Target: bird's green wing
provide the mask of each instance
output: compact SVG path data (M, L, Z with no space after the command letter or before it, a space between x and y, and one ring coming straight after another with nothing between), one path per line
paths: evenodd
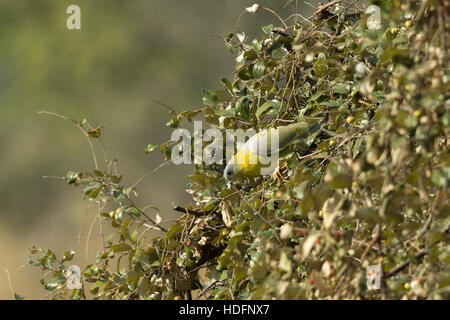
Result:
M279 152L287 147L298 137L308 133L309 131L309 127L308 123L304 122L298 122L300 123L296 123L285 126L282 126L275 129L278 130L279 136Z
M246 146L250 151L256 154L264 156L269 156L275 151L281 152L285 149L297 138L305 137L313 132L317 131L318 124L312 126L305 122L300 122L292 124L285 126L281 126L277 128L272 128L267 130L263 130L253 136L247 141ZM278 132L278 146L277 150L272 150L277 147L272 145L272 140L275 136L273 135Z

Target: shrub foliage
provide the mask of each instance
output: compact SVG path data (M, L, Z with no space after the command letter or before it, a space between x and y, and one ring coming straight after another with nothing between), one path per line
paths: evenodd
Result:
M212 126L222 129L250 128L261 129L301 121L319 125L320 129L293 145L288 154L282 158L283 181L267 178L239 181L229 188L223 177L223 165L195 165L193 174L188 176L187 190L192 196L192 203L173 207L182 216L165 229L154 207L139 208L135 203L136 189L121 184L122 176L116 172L115 161L107 161L105 168L86 173L69 172L65 179L70 184L83 187L83 195L99 208L99 220L114 227L115 232L106 237L96 259L82 270L83 289L67 289L67 267L74 253L69 251L59 258L51 251L34 248L30 262L46 272L41 282L54 298L143 299L344 299L450 298L449 194L450 174L449 133L450 117L449 76L448 72L449 32L448 1L379 1L375 3L380 9L381 25L377 28L371 27L371 15L364 6L354 1L336 1L318 8L309 19L295 13L284 20L275 14L280 24L263 26L260 39L249 39L243 32L227 34L224 38L227 48L237 57L234 80L222 79L223 88L215 91L203 90L203 108L179 113L171 111L172 119L167 125L175 128L200 116ZM381 289L367 290L368 267L374 265L381 267ZM100 140L100 128L91 128L87 122L75 122L91 142ZM159 148L168 161L176 141L169 141L158 146L149 144L146 153ZM247 14L256 13L269 8L254 6L247 9ZM156 228L162 234L152 239L148 233Z

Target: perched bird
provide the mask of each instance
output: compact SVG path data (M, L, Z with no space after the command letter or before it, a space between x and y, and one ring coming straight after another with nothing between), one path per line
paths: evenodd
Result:
M277 173L279 156L285 151L289 151L289 147L296 139L314 131L317 126L310 127L306 122L298 122L286 126L282 126L275 128L265 129L252 136L246 143L242 145L234 156L228 162L224 170L224 176L226 180L231 181L235 179L244 177L255 178L264 175L271 175Z

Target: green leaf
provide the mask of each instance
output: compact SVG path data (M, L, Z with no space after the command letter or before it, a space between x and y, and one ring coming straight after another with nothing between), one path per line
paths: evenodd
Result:
M260 61L257 61L253 66L253 70L252 70L254 79L258 79L260 78L264 75L265 67L264 62Z
M80 178L81 174L77 172L69 171L66 175L66 180L68 184L72 184L76 183L79 178Z
M111 180L116 184L120 183L123 177L123 175L113 175L112 177L111 175Z
M178 128L179 124L181 119L177 116L174 117L168 122L166 124L167 127L176 128Z
M320 131L317 132L311 135L306 138L305 142L308 147L312 145L316 138L320 133Z
M271 56L275 59L280 59L287 55L288 52L286 48L281 44L278 44L278 43L274 45L271 50Z
M99 186L101 187L98 187L92 190L87 193L87 196L92 199L96 198L100 192L102 190L103 186Z
M246 68L241 69L238 73L238 77L243 80L246 81L246 80L250 80L252 77L252 76Z
M446 167L448 168L444 168L441 170L434 170L431 177L432 182L437 186L448 187L450 186L450 167Z
M24 296L20 295L21 294L14 293L14 299L17 300L24 300Z
M232 85L230 81L227 79L223 77L222 79L221 77L221 81L225 87L225 88L231 92L233 91Z
M172 225L168 231L166 237L166 239L171 239L175 237L182 232L183 229L182 228L179 223L176 223Z
M265 34L270 35L271 35L272 32L274 28L274 25L272 24L265 26L262 27L262 30Z
M95 169L91 172L93 172L95 176L100 177L104 177L104 173L98 170Z
M137 284L138 280L139 280L139 276L137 272L133 270L130 270L127 275L126 283L127 282L129 284Z
M220 277L219 281L223 281L228 279L228 270L223 270Z
M218 99L217 95L213 92L206 89L202 89L203 104L209 106L213 107L217 105L218 101Z
M139 218L141 216L141 212L136 208L135 207L131 207L127 209L126 212L127 213L134 218Z
M73 251L65 251L63 255L62 262L69 261L71 261L73 258L75 254L75 252Z
M55 277L50 280L49 281L45 283L44 288L47 290L51 291L55 289L60 285L64 284L66 280L66 278L62 276L58 276L60 277Z
M258 56L255 50L249 50L244 53L244 56L245 60L250 61L254 60L258 58Z
M130 250L131 248L131 246L129 244L125 243L120 243L112 246L112 250L115 252L126 252Z
M348 84L337 84L331 89L335 92L341 94L348 94L350 91L350 85Z
M224 90L217 90L213 92L216 95L217 99L217 103L223 102L227 102L230 101L231 97L230 93L228 91Z
M250 115L249 104L248 100L246 96L242 96L244 97L240 97L236 103L236 109L244 120L247 121L251 121Z
M138 286L138 291L140 296L142 297L148 294L151 288L151 286L150 282L146 277L142 277L142 278Z
M180 255L177 259L177 265L180 267L182 267L185 261L185 259L181 256Z
M153 144L148 144L148 145L145 150L145 154L148 154L152 152L157 148L160 146Z
M319 90L321 91L317 91L314 95L309 98L308 102L312 102L317 100L321 97L327 93L327 91L325 90Z
M278 100L274 100L270 101L267 101L262 105L259 107L255 114L257 118L260 118L262 114L263 114L267 111L272 108L278 111L278 110L280 106L280 101Z
M321 78L325 76L328 70L327 59L324 53L319 53L315 64L314 65L314 72L317 77Z
M231 108L229 109L222 110L220 109L214 109L214 113L221 117L228 118L233 118L236 114L236 110L235 108Z

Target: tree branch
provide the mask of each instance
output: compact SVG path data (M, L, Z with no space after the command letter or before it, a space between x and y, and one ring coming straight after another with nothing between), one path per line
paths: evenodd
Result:
M321 4L315 12L315 14L319 14L320 13L324 10L330 7L343 1L345 0L334 0L326 4L322 5Z
M388 277L390 277L398 273L403 270L409 266L410 262L408 259L407 261L406 261L394 268L385 275L386 279ZM418 252L415 257L417 259L422 259L428 252L428 250L422 250Z
M185 208L175 204L174 203L172 209L175 211L180 212L198 217L204 216L215 211L216 210L212 210L208 212L206 212L195 210Z

